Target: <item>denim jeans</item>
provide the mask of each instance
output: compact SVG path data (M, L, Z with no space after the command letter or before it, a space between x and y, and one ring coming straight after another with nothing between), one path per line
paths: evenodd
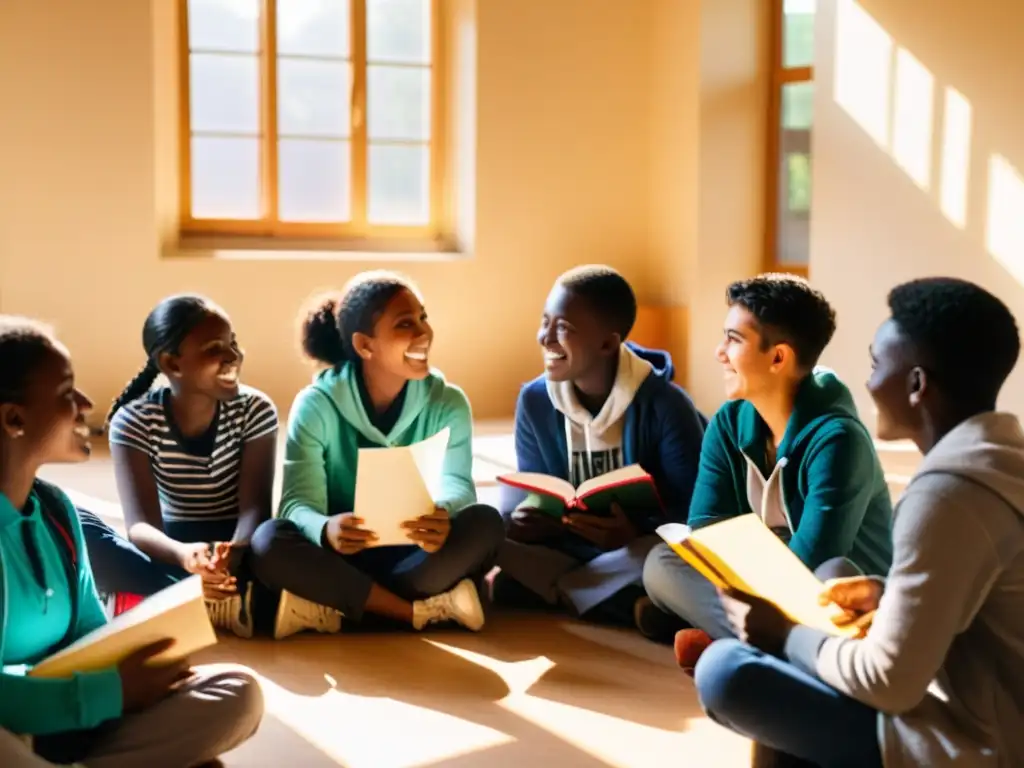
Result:
M790 664L734 639L716 641L702 655L695 669L695 683L703 708L712 720L764 746L824 768L883 768L877 732L878 712L841 693Z

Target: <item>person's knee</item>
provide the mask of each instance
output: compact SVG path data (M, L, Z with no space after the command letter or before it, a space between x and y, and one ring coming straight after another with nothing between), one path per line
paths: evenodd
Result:
M251 671L243 667L232 666L213 674L206 682L204 687L207 691L219 693L219 717L226 730L235 735L241 740L247 739L255 733L263 719L265 706L263 691L258 680Z
M463 530L465 540L487 552L496 552L505 539L506 533L504 522L499 512L494 508L485 504L474 504L458 512L454 519L453 525L457 525Z
M694 682L702 707L710 714L726 713L735 704L738 695L742 695L745 688L750 687L745 673L752 656L752 648L735 639L723 639L712 643L701 655L694 671Z
M831 579L846 578L863 575L861 569L848 558L840 556L827 560L816 568L814 572L817 578L822 581L827 581Z
M251 555L257 559L265 559L277 549L282 541L298 531L294 523L288 519L274 518L264 522L259 525L251 538L250 545Z
M666 543L655 545L648 554L644 562L642 577L643 588L651 599L660 606L664 604L665 595L678 588L678 580L676 576L679 558Z

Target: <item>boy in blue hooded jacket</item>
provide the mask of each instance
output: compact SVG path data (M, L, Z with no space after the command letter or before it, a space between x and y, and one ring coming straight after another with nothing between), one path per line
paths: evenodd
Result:
M645 349L625 341L635 322L638 304L629 283L612 268L586 265L560 276L549 295L537 339L544 355L545 374L526 385L520 393L514 422L518 471L541 473L564 479L576 486L589 479L636 463L652 476L665 509L622 509L615 505L606 517L573 510L560 519L538 509L540 499L529 494L508 517L508 539L499 554L493 597L499 604L540 598L543 603L563 606L576 616L631 624L635 600L643 595L641 582L644 559L657 540L654 528L668 520L685 521L693 490L705 422L686 393L672 382L673 368L668 353Z

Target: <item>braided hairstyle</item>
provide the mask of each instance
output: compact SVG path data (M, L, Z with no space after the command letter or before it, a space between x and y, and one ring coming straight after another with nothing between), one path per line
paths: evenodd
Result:
M31 374L46 357L57 345L52 329L45 325L34 320L18 316L0 315L0 403L19 403L24 399Z
M149 314L145 321L142 334L142 342L147 358L144 365L113 402L106 419L108 425L120 408L147 393L160 373L159 360L163 353L177 354L182 342L195 327L211 314L221 311L205 297L189 294L170 296L160 302Z
M314 360L337 368L348 362L356 362L358 358L352 343L354 333L372 334L375 325L391 300L405 289L419 296L418 290L410 280L396 273L388 271L372 271L359 274L349 282L341 292L314 297L303 312L301 319L301 345L305 354Z

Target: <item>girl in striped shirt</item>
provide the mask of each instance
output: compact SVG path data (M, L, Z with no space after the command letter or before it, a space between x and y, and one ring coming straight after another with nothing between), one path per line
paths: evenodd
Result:
M166 298L147 316L142 333L147 363L115 401L108 416L110 446L128 537L143 554L181 578L190 573L203 576L208 609L214 624L244 637L252 637L252 583L246 565L249 541L258 524L270 518L278 421L275 407L267 395L238 383L243 357L227 314L207 299L190 294ZM159 374L166 376L167 386L152 388Z

